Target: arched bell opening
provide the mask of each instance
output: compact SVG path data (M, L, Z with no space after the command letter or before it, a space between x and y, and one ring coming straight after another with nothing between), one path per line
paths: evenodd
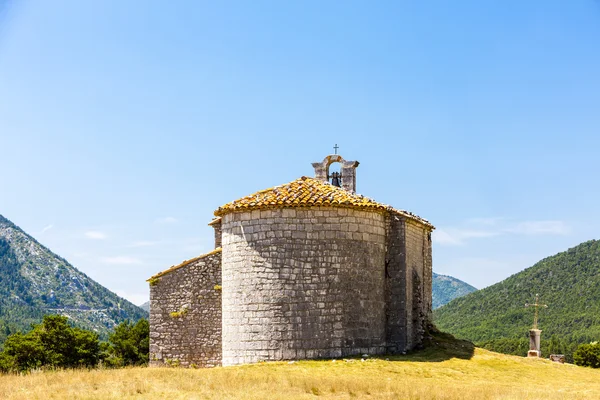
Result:
M342 166L340 162L333 162L328 166L327 171L328 182L337 187L342 187L342 174L341 172Z
M334 155L328 155L323 161L314 163L312 164L315 170L315 178L319 180L333 184L353 193L356 193L356 173L355 171L359 164L357 161L347 161L342 158L341 155L336 154Z

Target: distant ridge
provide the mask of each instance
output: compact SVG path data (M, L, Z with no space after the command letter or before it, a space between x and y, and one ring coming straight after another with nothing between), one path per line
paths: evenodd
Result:
M438 274L433 273L432 288L432 308L436 309L448 303L454 299L461 297L477 290L476 288L456 278L450 276Z
M98 332L103 337L119 323L125 320L135 321L148 315L145 311L100 285L75 268L63 258L55 254L6 218L0 215L0 342L4 340L7 334L20 330L27 330L31 323L38 323L44 314L53 313L68 316L71 321L78 326Z

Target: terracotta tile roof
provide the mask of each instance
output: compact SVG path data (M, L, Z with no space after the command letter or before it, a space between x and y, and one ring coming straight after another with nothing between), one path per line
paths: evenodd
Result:
M154 275L147 280L148 281L158 278L166 274L183 267L188 265L203 258L219 253L223 250L219 247L212 251L191 259L185 261L177 265L172 266L166 270L165 270Z
M411 213L394 209L388 205L382 204L364 196L352 193L323 181L304 176L289 183L260 191L221 206L213 214L218 217L231 212L281 208L326 206L394 212L423 223L433 228L429 222Z
M384 210L386 206L360 195L354 194L325 182L312 178L302 177L289 183L257 192L221 206L214 212L217 217L231 212L288 207L336 206L353 208L376 209Z

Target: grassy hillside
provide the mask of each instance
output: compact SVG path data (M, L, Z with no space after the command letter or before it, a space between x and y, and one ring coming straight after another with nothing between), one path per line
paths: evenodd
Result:
M558 348L550 351L569 351L573 344L600 340L600 241L592 240L541 261L529 268L508 278L501 282L458 299L434 311L434 321L439 329L478 343L488 342L500 339L510 338L521 339L521 346L527 346L525 337L533 322L533 309L524 307L525 303L533 303L536 293L540 293L540 301L550 306L540 311L539 328L543 330L542 337L547 339L547 346L553 340Z
M476 288L456 278L449 276L437 274L434 271L432 282L432 308L436 309L448 303L454 299L471 293L477 290Z
M9 333L30 329L30 324L40 322L44 314L55 313L68 316L71 321L77 325L97 332L103 337L119 323L128 319L135 321L143 317L147 317L147 312L118 296L80 272L65 260L52 252L11 222L0 215L0 344Z
M436 337L437 348L432 348L406 356L370 359L363 361L359 359L265 363L245 366L196 370L188 369L140 368L108 370L41 372L24 376L0 375L0 398L15 400L48 399L234 399L306 399L321 398L344 399L366 398L371 399L479 399L583 399L600 398L600 370L551 363L546 360L508 356L473 348L466 343L456 342Z

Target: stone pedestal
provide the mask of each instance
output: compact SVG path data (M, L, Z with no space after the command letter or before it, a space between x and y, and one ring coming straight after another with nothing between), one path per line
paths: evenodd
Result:
M538 329L531 329L530 331L529 329L530 345L530 349L528 352L528 357L540 357L541 355L540 347L541 337L541 333L542 331Z

